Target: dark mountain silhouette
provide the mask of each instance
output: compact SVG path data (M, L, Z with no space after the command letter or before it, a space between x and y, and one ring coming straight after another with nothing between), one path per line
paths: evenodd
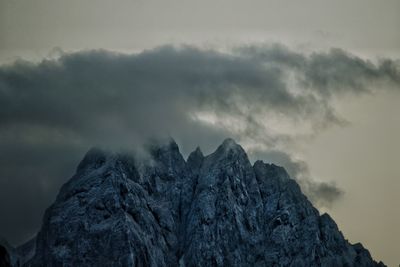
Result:
M90 150L78 166L76 173L61 189L56 200L46 211L41 229L34 239L15 250L12 262L24 266L305 266L385 266L374 261L367 250L360 244L352 245L345 239L335 223L328 214L320 214L302 193L296 181L290 178L284 168L257 160L252 166L243 148L228 138L210 155L204 156L198 147L185 162L176 143L172 140L162 145L154 145L149 148L149 157L139 159L129 155L110 153L97 149ZM8 254L1 249L1 262L7 261Z

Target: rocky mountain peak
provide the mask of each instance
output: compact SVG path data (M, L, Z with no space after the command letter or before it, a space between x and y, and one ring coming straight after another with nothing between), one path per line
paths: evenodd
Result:
M167 161L173 159L181 158L182 156L179 150L179 148L176 142L172 139L166 139L168 140L155 141L152 143L148 145L148 150L152 159L160 161Z
M171 177L179 173L184 169L186 169L186 163L183 157L180 152L179 148L176 142L171 137L166 140L159 140L155 141L148 146L148 150L150 154L151 160L155 163L154 167L160 172L169 173L167 174Z
M81 171L89 167L98 168L105 163L109 154L103 150L95 147L96 148L91 148L85 155L81 162L79 164L77 168L77 171Z
M234 165L240 168L244 168L246 169L251 168L250 162L246 153L243 148L232 139L229 138L224 140L222 144L212 153L210 155L206 156L204 160L204 164L203 164L206 169L211 167L209 166L214 166L218 168L223 169L221 165L225 166L225 167L229 165L233 166Z
M23 266L264 266L385 266L374 261L367 250L360 244L352 245L343 236L330 216L326 214L321 215L302 193L298 185L282 167L258 161L252 167L243 148L231 139L226 139L212 154L204 156L198 147L185 162L175 141L152 145L150 149L151 164L146 160L128 155L108 153L98 149L90 150L79 165L76 173L61 189L56 201L48 208L43 219L43 224L35 239L7 254L13 258L7 261Z
M230 138L226 138L221 145L217 148L216 153L230 153L228 152L235 153L245 153L244 149L232 139Z
M194 150L194 151L189 154L187 161L188 166L192 169L197 171L200 167L204 159L204 156L199 146Z
M188 160L191 156L193 157L200 158L204 158L203 152L202 152L200 147L198 145L195 150L192 152L190 154L188 158Z

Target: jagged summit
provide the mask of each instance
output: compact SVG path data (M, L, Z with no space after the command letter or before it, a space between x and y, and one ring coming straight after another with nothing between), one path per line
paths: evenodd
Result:
M200 147L198 145L195 150L192 152L190 154L188 158L192 155L192 156L196 157L200 157L203 158L204 156L204 155Z
M253 168L256 173L260 173L259 177L271 177L269 176L278 177L282 180L287 180L291 179L285 168L276 165L272 163L265 163L261 160L258 160L254 163Z
M152 139L150 141L145 144L145 146L150 152L160 150L164 150L179 151L179 147L176 142L172 137L170 137L166 138Z
M238 146L238 144L236 143L234 139L230 138L226 138L222 143L221 146L225 147L234 146Z
M195 150L189 154L189 155L187 159L187 163L189 167L195 170L198 170L200 167L204 159L204 156L199 146L197 146Z
M93 164L95 168L100 166L100 165L104 164L107 158L109 153L99 148L95 147L93 148L92 148L87 152L82 160L79 164L77 168L78 171L82 170L89 166Z
M226 139L214 152L204 157L199 147L184 160L174 140L161 144L153 144L150 148L151 161L129 155L115 154L93 149L86 154L73 177L61 189L57 199L46 211L41 228L35 239L8 254L14 266L309 266L385 266L374 261L367 250L360 244L352 245L343 236L330 216L326 214L321 215L302 193L298 185L282 167L258 161L252 166L243 148L231 139Z
M231 138L226 138L222 143L217 149L216 151L222 151L226 152L229 151L240 152L245 153L245 152L242 147L238 144Z
M243 148L232 139L228 138L223 141L223 143L219 146L217 148L214 152L209 155L207 155L205 160L205 164L214 165L222 165L224 161L226 166L230 162L234 162L246 168L250 168L250 162L246 153Z

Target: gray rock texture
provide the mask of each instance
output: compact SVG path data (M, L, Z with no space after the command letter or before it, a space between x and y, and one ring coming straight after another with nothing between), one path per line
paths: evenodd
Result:
M41 229L35 238L16 250L19 265L26 266L308 266L385 266L374 261L367 250L360 244L352 245L345 239L329 215L319 213L302 193L297 183L289 177L284 168L258 161L252 166L244 150L231 139L227 139L210 155L204 156L198 147L185 161L174 141L149 147L150 157L140 158L122 154L109 153L98 149L90 150L79 165L75 174L61 189L56 201L46 211Z

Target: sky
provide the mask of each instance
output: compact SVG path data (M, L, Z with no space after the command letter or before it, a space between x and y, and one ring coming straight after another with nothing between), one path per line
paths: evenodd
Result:
M397 266L400 262L398 251L400 216L399 202L400 172L398 165L400 145L400 45L400 1L267 1L211 0L195 1L172 0L164 1L123 0L119 1L62 0L12 1L0 0L0 215L0 234L16 246L32 237L39 228L44 211L54 200L61 185L71 177L84 153L95 145L116 150L137 148L150 137L173 136L186 156L199 144L205 153L210 153L227 137L232 137L246 149L251 160L261 159L284 166L320 211L330 213L349 242L363 242L376 260L381 260L390 266Z

